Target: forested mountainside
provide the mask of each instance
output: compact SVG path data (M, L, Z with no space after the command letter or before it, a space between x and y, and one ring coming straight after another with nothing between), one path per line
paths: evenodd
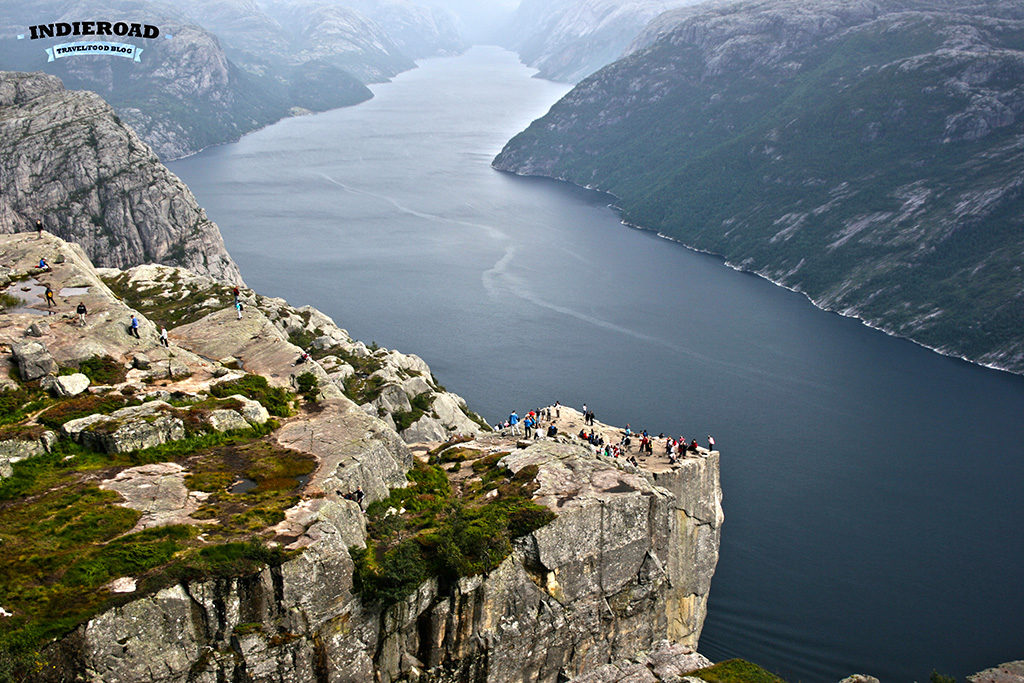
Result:
M1024 5L1008 0L974 2L779 0L710 3L665 14L653 23L631 55L587 79L506 146L494 163L496 168L522 174L551 176L615 194L626 221L661 233L687 245L722 255L729 263L805 293L817 304L950 354L1024 373L1024 100Z

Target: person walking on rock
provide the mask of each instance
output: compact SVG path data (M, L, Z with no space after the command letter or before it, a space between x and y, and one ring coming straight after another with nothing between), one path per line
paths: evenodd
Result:
M43 224L41 220L37 219L35 224L36 232L37 230L38 239L42 239L43 228Z
M242 307L243 309L241 302L236 300L235 305L235 307L237 315L237 319L240 320L242 319Z
M234 299L234 303L237 305L239 302L240 291L238 287L236 285L232 290L233 295Z
M166 347L169 347L169 340L167 331L165 326L161 326L161 330L159 338L161 344Z
M137 316L133 314L131 320L129 329L129 333L136 338L140 339L139 331L138 330L139 326L139 322Z
M715 450L715 441L712 435L708 435L708 451L710 452Z
M53 291L49 285L46 285L45 292L45 298L48 308L57 306L56 304Z
M518 425L519 421L519 415L514 411L512 411L508 419L513 435L517 435L520 433Z
M77 307L76 310L80 324L83 328L86 324L86 318L87 310L84 302L80 302Z

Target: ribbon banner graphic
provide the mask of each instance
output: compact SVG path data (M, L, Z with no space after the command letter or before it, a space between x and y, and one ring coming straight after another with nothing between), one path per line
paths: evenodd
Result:
M105 42L74 42L70 43L59 44L45 50L48 56L48 62L52 62L56 59L77 55L115 55L131 59L135 62L140 62L140 56L144 49L132 44Z

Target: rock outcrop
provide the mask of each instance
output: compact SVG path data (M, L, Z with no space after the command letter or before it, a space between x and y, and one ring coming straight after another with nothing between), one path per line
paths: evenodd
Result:
M60 371L77 362L85 373L103 371L104 382L76 397L57 395L41 414L27 413L0 438L0 475L10 475L22 459L65 448L60 477L18 485L51 487L18 502L30 506L58 500L61 519L77 516L76 496L88 501L89 534L71 524L63 542L84 544L67 567L44 566L52 591L73 580L94 587L75 628L32 655L47 663L35 680L156 681L556 681L598 669L604 672L639 666L651 672L699 668L705 661L692 654L700 636L722 520L717 453L702 452L673 464L654 458L641 469L602 455L572 435L526 442L479 428L460 398L438 387L422 358L360 344L320 312L242 291L242 318L230 307L231 290L214 279L163 265L96 272L80 249L47 235L0 236L0 245L24 306L0 317L0 346L23 345L29 323L48 308L28 271L40 247L54 258L46 278L56 293L57 310L27 343L43 346ZM471 477L488 477L496 497L501 486L523 486L542 521L510 537L510 547L484 572L418 577L411 595L384 604L359 592L351 549L377 542L362 508L410 484L410 469L424 467L431 447L438 461L455 464L431 470L457 490ZM19 626L34 618L17 596L6 607ZM439 443L406 445L433 419ZM160 346L152 316L170 327L170 346ZM79 300L89 303L85 325L70 313ZM127 333L129 314L139 321L139 338ZM45 431L39 420L60 426L60 439ZM17 390L36 396L43 390L28 383ZM565 408L566 430L579 414ZM185 369L180 378L167 369L176 362ZM231 391L253 391L264 404ZM297 364L303 348L317 352Z
M983 671L967 677L968 683L1021 683L1024 679L1024 660L1009 662Z
M184 266L228 282L241 283L241 276L226 250L216 225L208 219L187 187L158 161L150 148L94 93L65 90L57 78L40 74L0 72L0 146L6 151L0 158L0 232L11 233L33 230L38 219L47 231L80 244L98 265L120 267L150 262L164 262Z
M554 681L594 672L580 680L619 681L611 673L645 669L656 681L707 666L707 660L692 653L704 614L695 611L682 623L669 607L691 596L706 579L695 575L706 566L687 564L696 549L678 527L679 520L708 512L715 516L705 522L716 531L721 522L716 456L686 459L713 488L687 492L686 501L653 482L647 472L626 472L615 463L594 457L585 446L544 441L508 456L503 462L514 471L537 467L537 500L558 513L554 522L517 541L512 555L488 575L465 578L447 589L429 580L410 598L383 612L362 602L354 592L348 544L362 545L363 530L354 503L343 500L315 506L300 557L245 578L175 585L95 617L63 642L64 656L97 681L214 681L247 676L257 680L401 681ZM339 462L337 471L363 468L362 462ZM661 479L681 486L686 478L664 473ZM661 642L674 633L677 646ZM700 509L683 508L694 501Z
M1010 0L963 3L922 0L839 2L835 0L710 2L670 12L655 20L626 57L588 78L506 146L493 165L520 174L551 176L614 194L625 221L700 250L722 255L730 264L806 294L816 304L951 355L1016 372L1024 372L1024 291L1020 289L1024 187L1019 171L1024 154L1024 8Z
M488 427L469 410L462 398L437 386L428 366L419 356L381 348L372 349L353 339L330 318L312 307L295 308L282 299L262 296L247 291L242 294L244 312L240 320L231 306L231 295L225 287L213 279L166 266L140 266L124 272L103 271L103 275L115 284L130 299L135 292L148 292L147 298L135 301L140 311L173 309L183 323L172 328L170 335L183 347L205 358L228 359L240 369L260 374L276 385L297 388L297 377L308 372L316 377L321 396L330 400L347 396L361 406L367 414L381 418L390 428L397 428L407 442L445 440L451 433L474 434ZM299 362L304 350L310 354L309 361ZM187 301L181 301L183 292L188 292Z

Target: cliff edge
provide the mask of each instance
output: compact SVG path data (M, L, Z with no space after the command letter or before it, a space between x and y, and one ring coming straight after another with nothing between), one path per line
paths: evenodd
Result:
M94 268L82 248L45 233L0 236L1 344L9 376L0 398L0 618L0 664L26 680L153 681L558 681L601 669L606 674L646 650L645 663L671 658L675 671L707 665L694 651L701 631L722 521L717 452L698 452L673 464L654 456L641 468L602 455L574 434L582 416L562 407L560 435L527 441L486 429L458 397L437 386L426 364L415 356L363 346L320 312L242 290L240 312L227 285L182 269L147 264L127 271ZM42 252L51 268L35 268Z

